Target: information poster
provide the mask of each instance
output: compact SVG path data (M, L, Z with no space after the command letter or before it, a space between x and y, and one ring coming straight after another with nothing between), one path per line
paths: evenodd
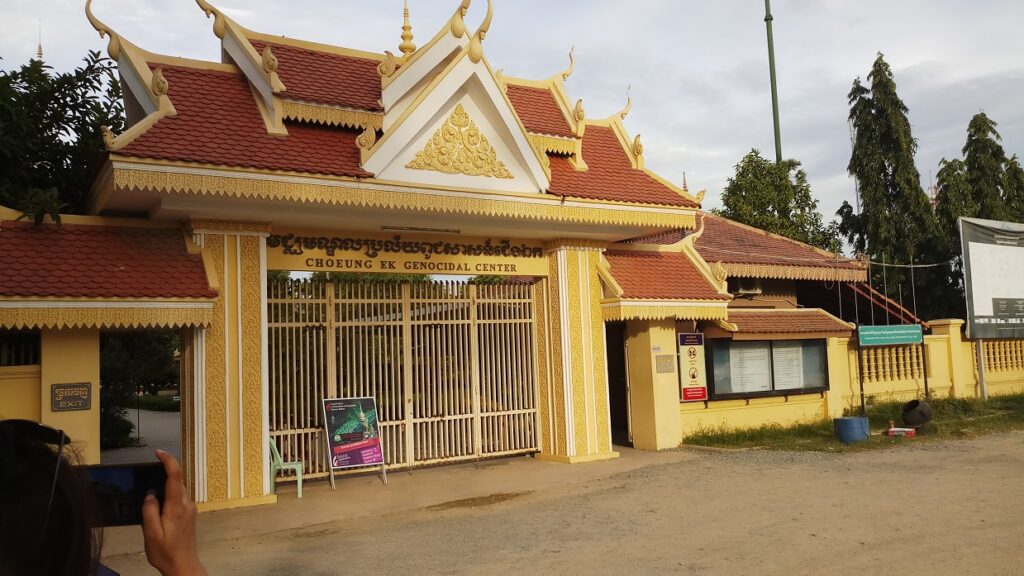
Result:
M376 406L374 398L323 399L325 429L328 441L332 469L338 469L362 466L383 465L383 460Z
M801 341L774 341L772 347L772 364L775 390L781 390L800 389L805 387L804 377L803 346Z
M1024 339L1024 265L1024 224L965 218L960 218L959 223L961 233L967 315L967 333L971 339Z
M703 401L708 399L704 343L703 334L699 333L678 333L678 341L680 384L681 388L680 395L681 402Z

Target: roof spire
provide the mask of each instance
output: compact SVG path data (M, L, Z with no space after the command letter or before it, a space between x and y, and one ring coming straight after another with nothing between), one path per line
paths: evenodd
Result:
M416 50L416 45L412 42L413 38L412 29L410 22L410 15L408 5L408 0L405 0L404 4L402 33L401 36L402 42L399 46L400 51L407 57Z
M37 51L36 55L38 60L42 61L43 57L43 52L41 34L41 21L39 21L38 32L38 40Z

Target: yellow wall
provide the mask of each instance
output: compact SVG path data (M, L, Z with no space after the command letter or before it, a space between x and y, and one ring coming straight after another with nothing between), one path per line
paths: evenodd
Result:
M72 445L78 452L83 464L98 464L100 460L99 379L100 357L98 329L73 329L69 330L43 330L41 334L40 407L41 422L54 428L62 429L75 441ZM51 412L51 385L65 383L90 383L92 392L91 409L83 411Z
M40 365L27 366L0 367L0 419L23 419L39 421L41 406Z
M725 428L738 429L755 427L767 424L777 424L786 426L804 422L819 420L824 416L825 408L824 393L796 395L785 397L774 397L752 398L748 400L721 400L708 402L706 407L704 402L691 402L682 404L680 408L683 436L692 434L702 429L716 429Z
M679 381L676 354L676 324L674 320L654 321L627 321L626 339L629 381L630 407L630 419L634 449L659 450L678 446L681 438L681 424L679 416ZM657 356L672 355L672 372L657 373Z

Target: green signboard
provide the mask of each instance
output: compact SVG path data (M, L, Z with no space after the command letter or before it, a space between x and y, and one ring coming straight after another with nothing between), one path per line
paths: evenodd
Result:
M858 326L858 337L860 346L889 346L919 344L923 343L923 335L921 326L916 324L908 325L864 326Z

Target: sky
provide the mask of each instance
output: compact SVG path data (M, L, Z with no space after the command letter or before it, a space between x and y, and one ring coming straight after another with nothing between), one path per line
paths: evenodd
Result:
M625 123L629 132L642 134L647 167L679 184L685 174L691 191L707 189L705 208L714 208L737 162L753 147L774 159L773 129L763 2L753 0L494 0L495 16L483 48L490 64L508 76L542 79L565 69L573 45L578 66L566 85L572 102L582 97L588 117L603 118L623 108L628 85L634 106ZM982 110L998 123L1006 151L1024 156L1024 11L1020 0L775 0L772 5L780 106L783 157L801 160L827 220L846 199L853 203L854 184L845 171L850 153L847 94L854 78L866 76L877 53L882 51L892 68L918 143L917 165L926 188L942 158L959 157L971 116ZM213 0L214 5L252 30L378 52L398 50L403 0ZM104 50L106 45L85 20L83 0L0 0L0 68L10 69L34 56L41 26L45 60L57 70L72 70L88 50ZM193 0L93 0L93 13L124 37L150 52L219 61L219 40ZM431 38L457 7L458 0L409 0L415 41L419 46ZM473 1L466 25L474 30L487 9L484 0Z

